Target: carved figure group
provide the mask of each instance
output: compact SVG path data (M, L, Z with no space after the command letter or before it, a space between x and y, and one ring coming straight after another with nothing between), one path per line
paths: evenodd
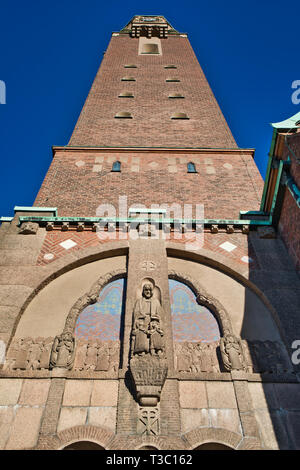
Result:
M92 341L84 340L77 340L76 352L74 364L74 370L83 370L100 371L117 372L119 365L120 344L119 341L106 341L96 340Z
M21 338L13 341L8 351L5 364L4 369L17 370L30 370L49 369L50 356L53 342L53 337L43 338L39 338L33 339L29 337L25 338Z
M180 372L187 372L194 373L205 372L209 373L214 372L220 372L219 363L217 355L217 349L219 346L219 342L210 343L180 342L175 343L175 353L177 365L177 370Z

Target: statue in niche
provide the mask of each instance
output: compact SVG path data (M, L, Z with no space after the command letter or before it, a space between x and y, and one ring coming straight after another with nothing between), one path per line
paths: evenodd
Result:
M244 363L244 359L242 347L240 340L232 334L228 334L228 335L221 338L220 343L220 347L223 361L225 369L229 371L234 370L244 370L245 368Z
M51 352L50 365L51 368L57 367L71 369L74 360L75 346L75 339L70 332L67 332L55 337Z
M161 325L162 308L159 300L153 297L153 286L149 282L143 285L142 297L136 301L134 308L133 317L132 340L131 348L132 354L142 356L146 354L157 355L161 356L163 353L163 342L162 338L164 334Z

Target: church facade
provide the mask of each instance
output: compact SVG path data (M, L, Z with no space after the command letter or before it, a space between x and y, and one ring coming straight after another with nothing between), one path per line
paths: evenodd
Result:
M299 116L275 125L265 185L254 162L254 149L238 147L185 34L176 31L163 16L135 16L120 32L114 32L68 145L53 148L53 160L32 207L16 206L14 218L2 217L0 231L0 336L2 351L0 374L0 449L159 449L181 449L296 449L300 447L300 394L297 346L300 350L299 225Z

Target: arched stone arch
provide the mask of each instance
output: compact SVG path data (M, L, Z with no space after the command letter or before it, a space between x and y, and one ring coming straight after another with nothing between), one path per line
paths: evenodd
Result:
M168 274L169 278L181 282L191 288L196 296L197 303L206 307L213 312L217 319L221 328L221 332L223 335L232 334L233 332L228 312L217 299L207 293L206 291L196 279L194 279L185 273L175 271L170 269Z
M174 242L166 242L167 258L191 261L216 270L224 275L229 277L253 293L263 304L275 324L280 337L287 350L289 350L289 345L278 314L272 303L272 299L265 294L254 281L249 279L247 275L249 273L241 265L221 254L207 249L202 248L193 252L187 250L182 246L178 247L178 244Z
M195 449L203 444L212 443L223 445L232 449L236 449L240 446L243 441L243 436L237 433L228 430L223 428L219 428L201 427L192 430L182 435L183 440L185 441L188 449L191 450Z
M115 434L107 429L98 426L86 425L78 425L64 430L57 433L56 435L42 438L34 449L37 450L63 450L67 446L80 441L87 441L92 442L100 446L106 450L110 449L111 444L115 438Z
M89 440L82 440L80 441L76 441L64 447L62 450L105 450L105 448L94 442Z
M115 241L108 242L96 247L91 247L77 251L74 253L69 253L45 266L42 271L39 272L38 276L35 276L31 282L31 290L21 305L18 315L15 320L7 345L7 350L9 347L11 342L14 337L23 314L31 303L43 289L56 279L60 277L64 274L75 269L93 262L110 258L114 258L120 256L127 256L128 252L128 241L121 241L117 240Z
M112 432L106 429L97 426L85 425L87 426L82 425L69 428L57 433L57 436L60 442L60 446L56 450L61 450L65 447L75 442L82 441L89 441L99 445L105 449L109 449L110 444L115 436Z

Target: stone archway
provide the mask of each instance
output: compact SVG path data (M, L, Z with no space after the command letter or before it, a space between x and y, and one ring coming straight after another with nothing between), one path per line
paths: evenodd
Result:
M203 444L202 444L194 448L193 450L214 450L234 450L234 449L226 445L214 442L208 442Z
M105 450L105 448L96 443L95 443L91 441L76 441L78 442L74 442L66 446L62 449L60 450Z

